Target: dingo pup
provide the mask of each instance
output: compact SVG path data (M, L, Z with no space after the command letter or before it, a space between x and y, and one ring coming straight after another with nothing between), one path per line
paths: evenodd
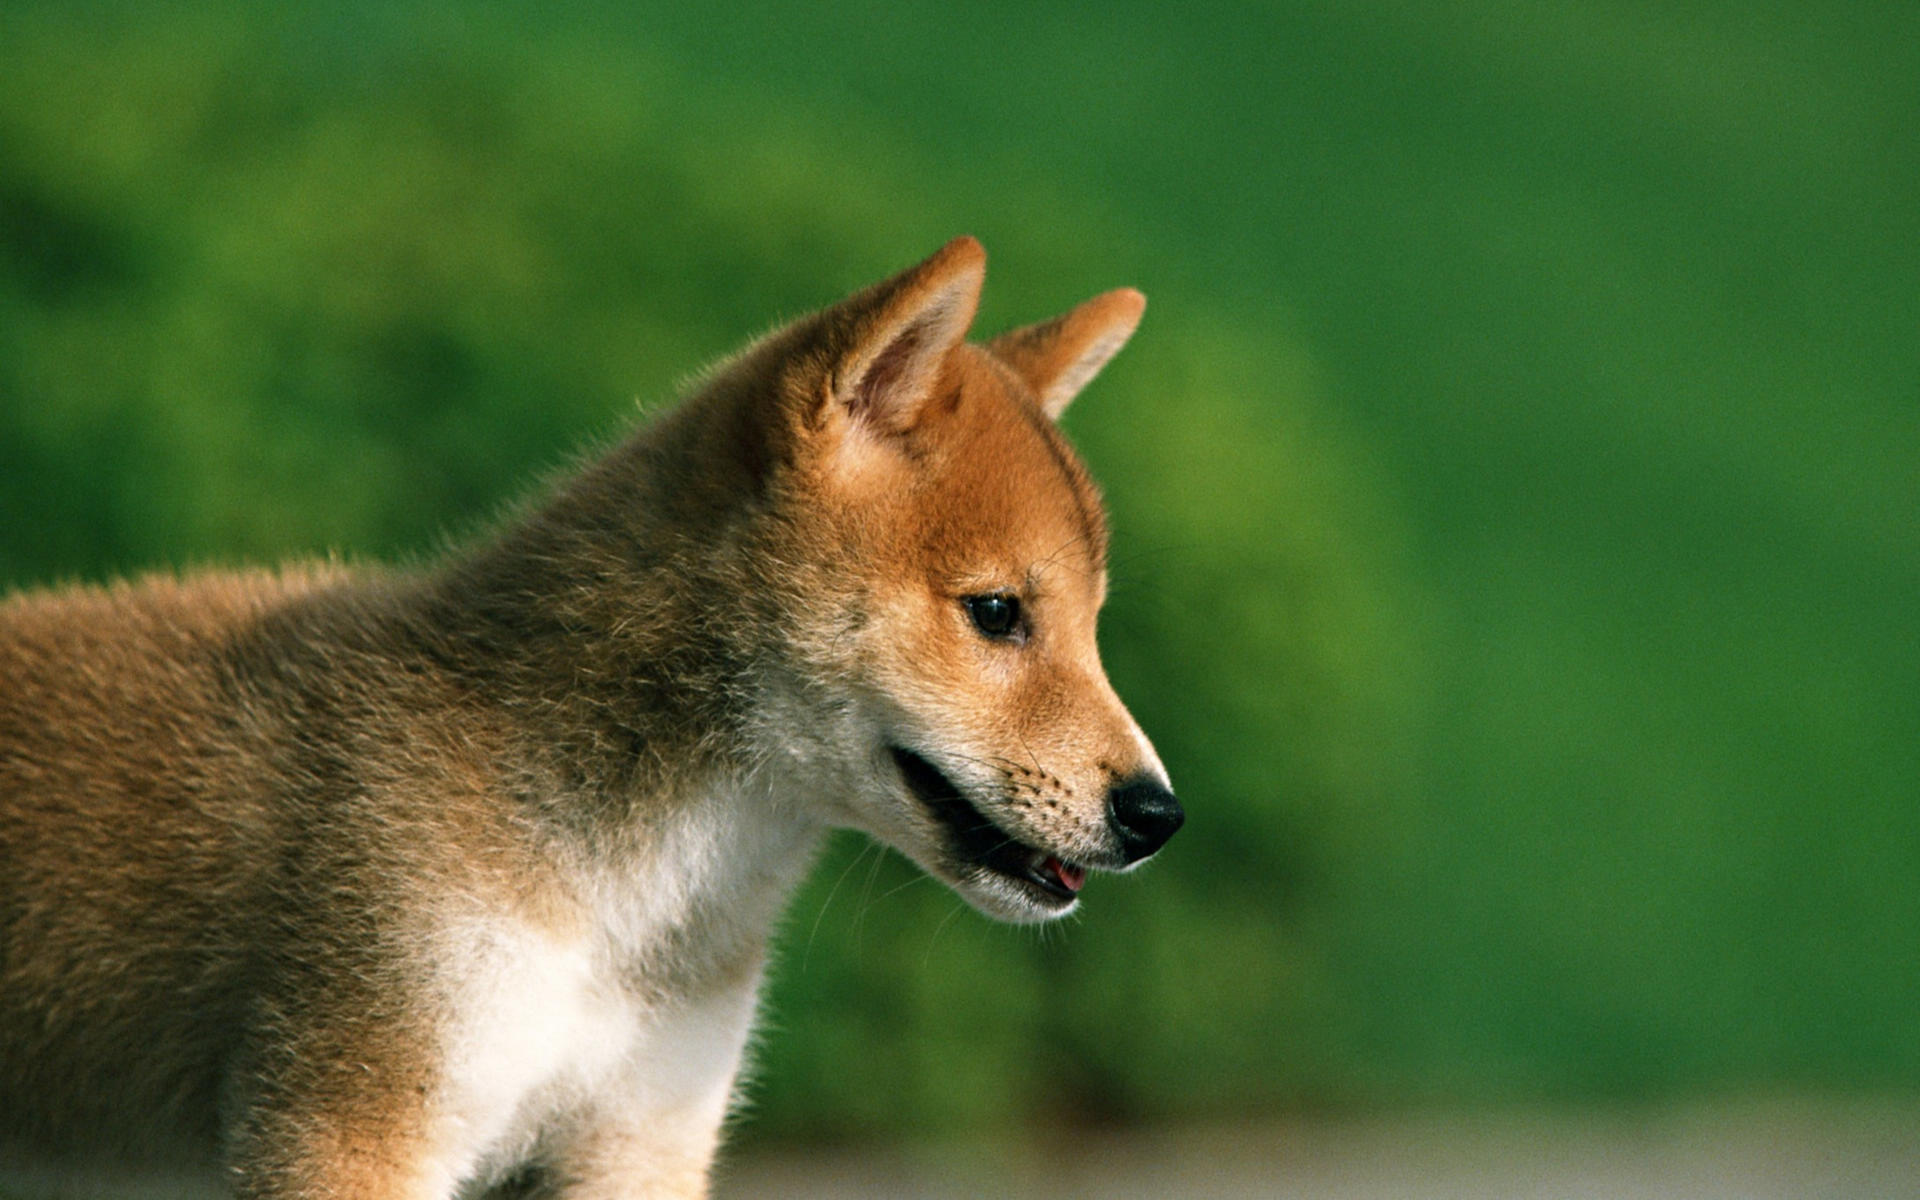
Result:
M1126 870L1160 849L1184 819L1155 753L1108 684L1095 648L1107 542L1099 496L1053 420L1133 332L1145 301L1126 289L979 346L965 342L985 270L982 247L963 237L916 267L766 337L720 367L689 397L477 544L420 570L302 567L16 595L0 604L0 1163L211 1163L240 1198L387 1200L485 1196L701 1196L746 1043L771 928L829 826L864 829L998 919L1038 922L1073 910L1089 869Z

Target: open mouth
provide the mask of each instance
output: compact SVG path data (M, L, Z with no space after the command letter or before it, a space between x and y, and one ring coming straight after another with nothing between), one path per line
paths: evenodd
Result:
M1011 837L964 798L958 787L936 767L918 754L893 746L889 750L909 788L948 831L961 858L1057 898L1072 901L1086 880L1085 869Z

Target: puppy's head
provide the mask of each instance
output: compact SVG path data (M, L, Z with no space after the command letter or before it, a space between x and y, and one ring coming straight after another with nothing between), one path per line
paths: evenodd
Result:
M984 252L963 237L918 266L820 314L784 338L779 385L782 432L770 494L793 680L811 756L829 766L836 782L819 797L829 819L865 830L904 853L991 916L1031 922L1072 910L1089 869L1127 870L1158 850L1184 820L1156 754L1109 684L1098 656L1094 626L1106 591L1107 529L1098 491L1054 423L1071 399L1128 339L1145 302L1131 289L1106 293L1055 319L976 346L965 342L983 280Z

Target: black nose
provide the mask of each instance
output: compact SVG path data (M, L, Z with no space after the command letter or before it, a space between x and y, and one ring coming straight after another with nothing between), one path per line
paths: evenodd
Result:
M1126 862L1130 864L1150 856L1161 848L1181 826L1184 820L1184 813L1173 793L1145 776L1135 776L1116 785L1109 794L1108 803L1111 824L1120 840Z

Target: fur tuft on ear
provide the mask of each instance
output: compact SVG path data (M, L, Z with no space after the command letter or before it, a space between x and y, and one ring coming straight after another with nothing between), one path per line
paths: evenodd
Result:
M900 433L914 426L938 379L947 355L964 339L974 317L984 279L985 251L975 238L961 236L922 263L843 302L830 315L846 324L830 385L833 398L853 420L879 432Z
M1048 418L1058 420L1072 400L1128 341L1144 312L1145 295L1129 287L1098 295L1055 319L1007 332L989 342L987 347L1026 381Z

